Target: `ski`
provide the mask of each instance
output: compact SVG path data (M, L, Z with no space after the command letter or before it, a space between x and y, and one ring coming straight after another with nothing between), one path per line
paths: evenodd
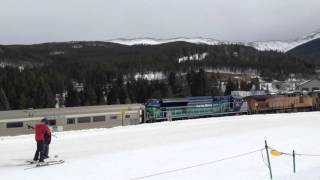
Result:
M24 170L32 169L37 168L44 167L48 166L61 164L65 162L64 160L57 160L55 161L49 161L45 162L42 164L37 163L35 166L25 168Z
M38 163L38 161L30 160L25 160L26 165L30 165ZM50 161L54 161L60 156L57 155L55 155L46 159L44 160Z
M31 160L27 160L25 161L26 165L30 165L35 164L38 162L36 161Z

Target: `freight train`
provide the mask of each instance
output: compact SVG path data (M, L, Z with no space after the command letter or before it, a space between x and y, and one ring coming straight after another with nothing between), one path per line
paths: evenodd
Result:
M245 98L248 104L248 114L267 113L272 113L291 112L306 111L319 110L320 104L320 94L319 92L315 92L308 94L303 94L298 92L298 93L283 94L277 95L270 95L254 96Z
M4 136L26 134L34 133L32 129L26 127L34 125L45 117L49 120L50 127L55 131L60 131L77 130L95 128L105 128L163 121L168 121L206 117L234 115L249 114L291 112L320 110L320 92L314 92L309 94L296 93L273 95L265 95L251 96L244 98L236 96L207 96L180 98L150 99L145 101L145 104L132 104L82 107L41 109L35 109L11 111L0 111L0 136Z

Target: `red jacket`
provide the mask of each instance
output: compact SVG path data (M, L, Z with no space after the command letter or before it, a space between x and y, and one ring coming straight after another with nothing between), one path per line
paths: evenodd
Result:
M37 124L35 128L35 140L38 141L43 141L45 140L44 135L45 137L45 133L51 134L51 132L49 128L46 124Z
M51 139L52 133L50 128L48 128L48 132L47 130L44 136L45 145L46 144L50 144L51 143Z

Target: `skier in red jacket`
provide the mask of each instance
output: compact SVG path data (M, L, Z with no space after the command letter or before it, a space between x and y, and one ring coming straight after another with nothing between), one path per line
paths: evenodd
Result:
M43 119L42 119L40 123L35 126L35 139L37 143L37 149L33 160L35 161L44 162L44 156L45 156L44 152L45 134L48 133L52 133L47 125L48 120L45 118ZM39 157L40 155L40 159Z

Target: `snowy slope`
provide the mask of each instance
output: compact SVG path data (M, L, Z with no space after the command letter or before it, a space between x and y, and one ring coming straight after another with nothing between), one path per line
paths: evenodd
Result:
M179 63L181 63L187 61L201 61L205 59L209 54L208 52L206 52L199 54L200 53L192 54L194 55L180 57L177 59Z
M240 44L256 48L257 49L262 51L267 50L271 50L283 52L286 52L298 46L313 40L316 39L320 38L320 32L315 32L308 35L298 39L291 41L271 41L251 42L247 43L235 42L223 41L207 38L186 38L164 39L155 39L149 38L127 39L117 39L106 41L109 42L115 43L132 46L133 45L157 45L166 43L182 41L197 44L217 45L222 44Z
M225 44L229 42L226 42L213 39L207 38L182 38L166 39L162 39L144 38L139 38L135 39L117 39L106 41L109 42L115 43L132 46L133 45L156 45L174 42L178 42L181 41L196 44L205 44L212 45Z
M273 50L282 52L286 52L298 46L316 39L320 38L320 32L315 32L301 38L291 41L273 41L259 42L255 42L249 43L246 45L254 47L259 50Z
M141 178L148 180L210 180L214 179L223 180L241 179L246 180L269 180L268 172L260 151L255 152L241 157L187 169L184 168L263 148L265 139L269 141L269 145L283 151L290 152L294 149L299 153L305 153L320 154L319 140L320 136L320 111L310 113L302 113L267 115L236 116L230 117L213 118L151 124L109 129L98 129L83 131L57 133L58 139L53 139L51 147L51 154L59 154L61 158L67 160L65 164L29 170L24 170L25 166L22 166L23 160L32 157L35 146L32 135L0 138L0 169L1 179L20 180L41 180L93 180L97 179L120 180L131 180L136 178L171 170L178 169L182 170L150 177ZM271 161L275 180L320 180L320 157L297 157L297 175L292 175L292 160L288 155L279 157L271 157Z

